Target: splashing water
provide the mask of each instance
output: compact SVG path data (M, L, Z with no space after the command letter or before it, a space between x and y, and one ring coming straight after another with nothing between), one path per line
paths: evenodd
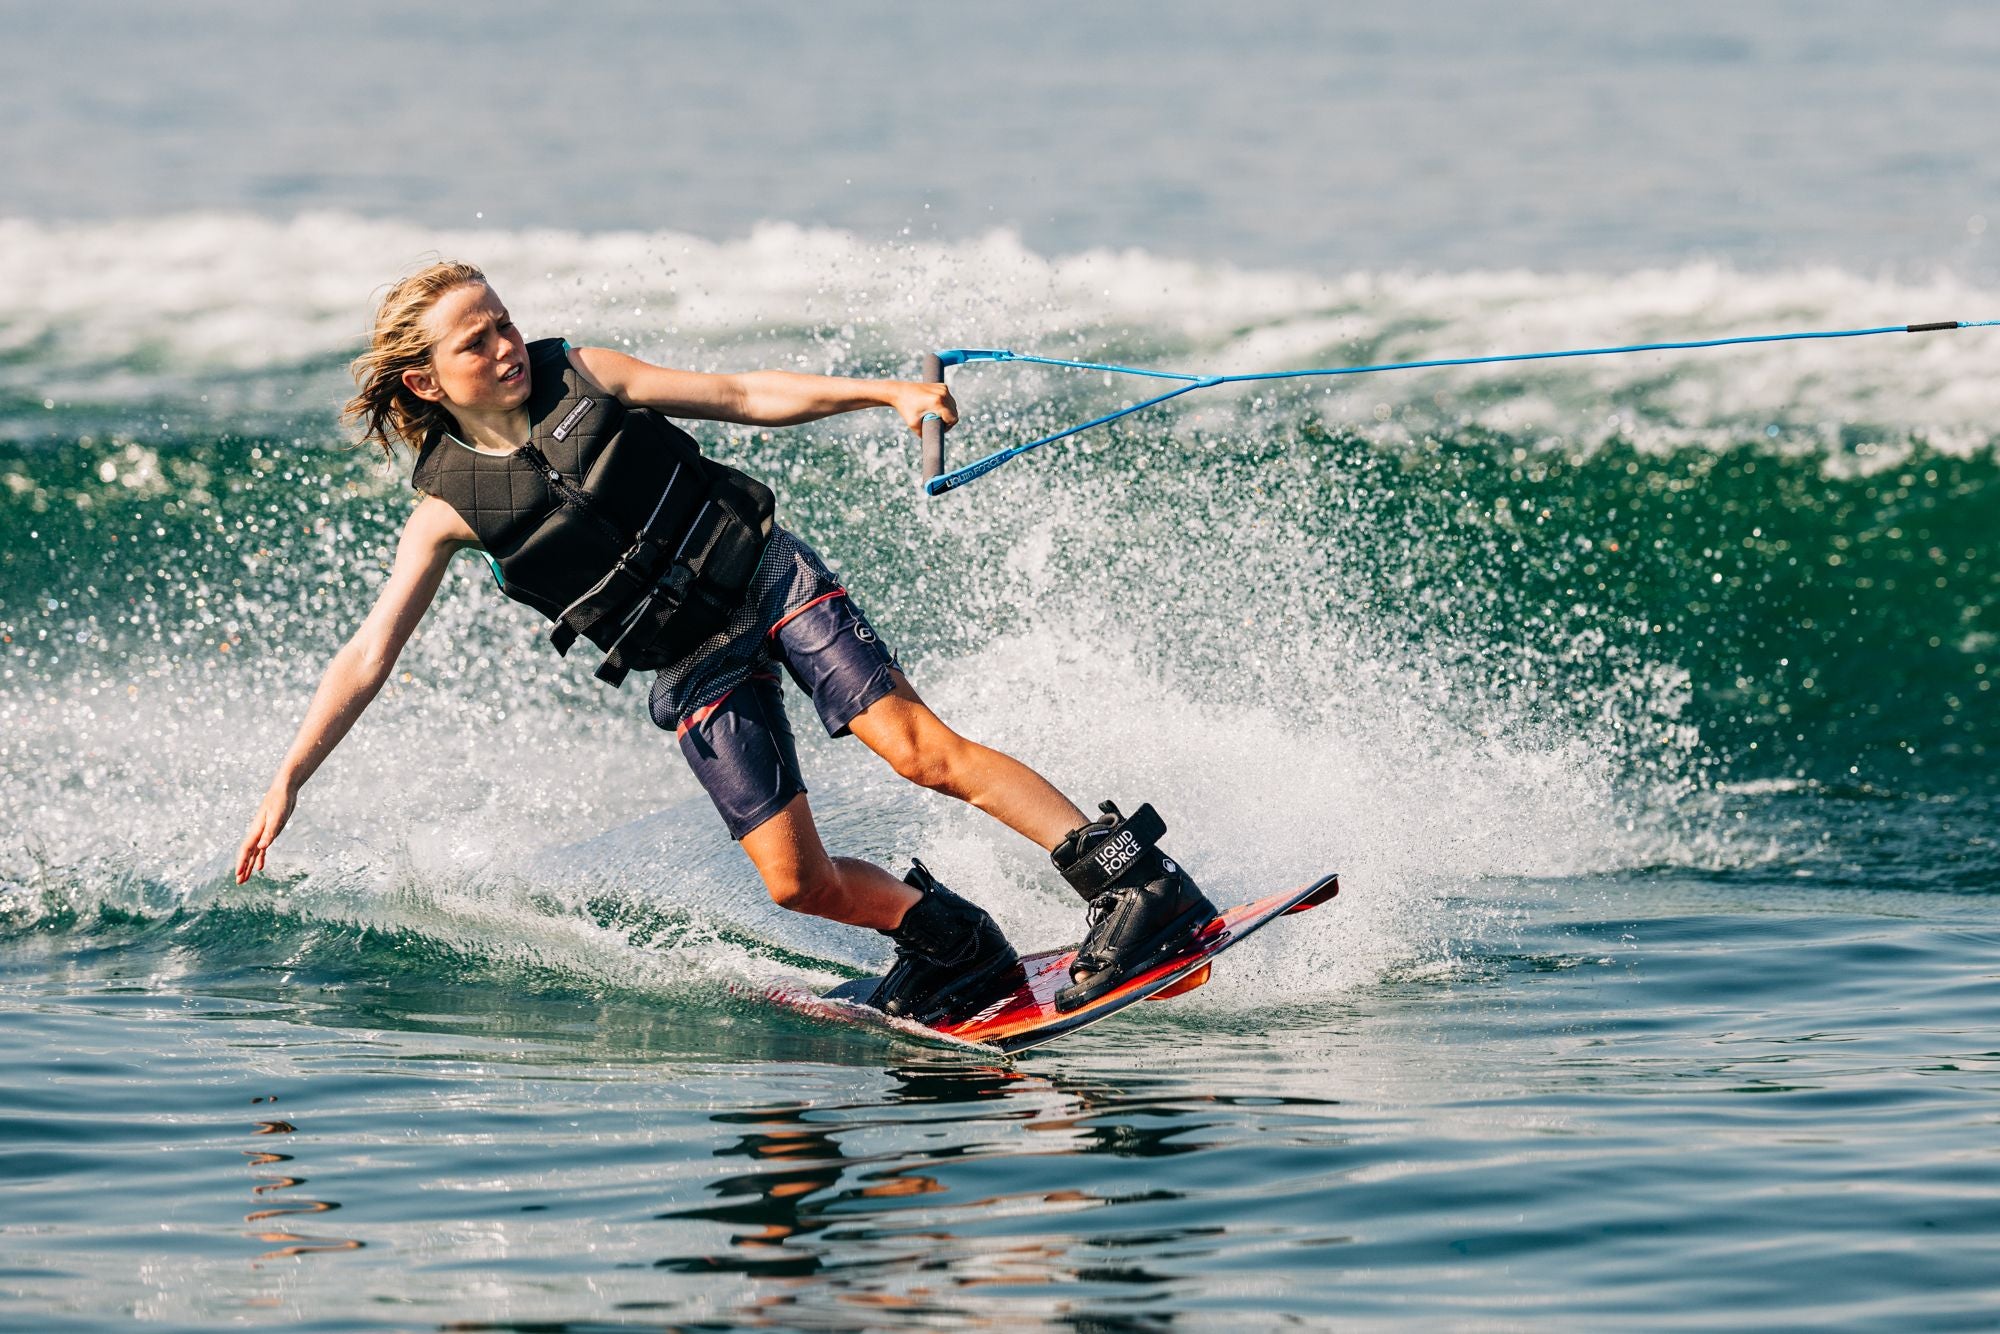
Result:
M1956 790L1978 785L1991 744L1994 474L1988 426L2000 404L1988 346L1974 336L1869 346L1809 345L1259 388L1122 425L939 503L915 495L911 446L881 414L780 433L708 428L707 443L777 486L783 518L832 556L947 720L1040 766L1080 799L1151 800L1168 814L1173 848L1227 899L1339 864L1355 887L1330 934L1272 946L1266 974L1343 987L1469 928L1452 895L1487 877L1556 878L1660 864L1751 866L1794 855L1817 834L1730 819L1753 783ZM88 226L0 223L0 496L5 584L0 804L20 814L0 845L10 935L124 915L183 924L211 912L255 916L300 950L324 929L450 955L475 974L533 966L597 986L663 986L673 976L866 966L877 942L772 910L632 691L614 695L541 649L536 625L463 564L366 721L309 789L276 858L282 891L225 888L225 863L326 658L362 616L409 501L397 475L340 443L331 418L370 291L433 245L481 261L526 327L689 366L907 374L919 347L970 340L1227 370L1973 313L2000 305L1989 292L1868 282L1833 270L1751 277L1705 266L1632 275L1364 274L1327 282L1103 252L1050 261L1001 233L964 245L869 246L842 234L771 225L734 244L662 234L433 234L321 215L286 224L206 216ZM807 742L806 765L831 842L885 860L920 853L1030 939L1065 900L1037 853L972 814L906 788L856 747ZM961 373L959 449L1040 430L1120 389L1014 370Z

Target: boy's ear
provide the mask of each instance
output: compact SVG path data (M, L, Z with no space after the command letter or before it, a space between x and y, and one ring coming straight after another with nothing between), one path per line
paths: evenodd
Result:
M407 389L421 399L434 403L442 400L443 395L431 370L426 367L406 370L401 374L401 381Z

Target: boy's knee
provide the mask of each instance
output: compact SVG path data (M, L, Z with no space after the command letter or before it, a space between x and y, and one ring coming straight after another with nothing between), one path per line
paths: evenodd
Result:
M911 735L888 757L892 766L901 777L914 784L948 794L956 791L963 768L963 744L956 736L923 740Z

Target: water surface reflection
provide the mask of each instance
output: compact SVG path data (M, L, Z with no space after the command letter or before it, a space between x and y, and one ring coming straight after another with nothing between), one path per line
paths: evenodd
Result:
M328 1213L342 1208L338 1202L284 1194L308 1183L308 1179L287 1167L276 1173L259 1173L259 1184L252 1187L253 1197L274 1197L259 1200L259 1207L245 1215L245 1223L264 1224L296 1216ZM276 1244L256 1257L260 1261L320 1253L361 1250L366 1244L357 1239L303 1234L289 1231L281 1224L245 1233L259 1242ZM267 1148L241 1150L254 1167L276 1167L294 1162L296 1156ZM297 1127L288 1121L274 1118L257 1121L253 1136L296 1135ZM276 1103L275 1095L252 1098L253 1104Z
M802 1303L976 1321L1003 1294L1016 1314L1024 1300L1043 1318L1099 1329L1157 1329L1172 1322L1162 1307L1192 1280L1175 1261L1211 1256L1230 1228L1214 1219L1195 1220L1185 1192L1143 1161L1176 1158L1215 1147L1205 1133L1247 1111L1280 1115L1295 1103L1327 1116L1331 1100L1194 1094L1186 1079L1094 1078L943 1062L897 1067L879 1098L838 1104L783 1101L719 1112L710 1119L730 1132L715 1154L733 1167L701 1186L707 1202L661 1212L659 1220L713 1222L723 1229L716 1248L663 1256L652 1267L679 1274L735 1274L769 1281L746 1291L737 1319L780 1323ZM1238 1139L1239 1124L1221 1129L1219 1141Z

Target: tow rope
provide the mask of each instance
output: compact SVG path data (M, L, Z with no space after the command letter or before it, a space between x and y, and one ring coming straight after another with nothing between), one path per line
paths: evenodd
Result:
M1454 367L1777 342L1850 338L1897 333L1924 333L2000 325L2000 320L1942 321L1839 330L1793 332L1466 357L1428 359L1354 366L1204 376L1185 373L1040 356L1003 349L960 348L924 354L923 375L928 382L945 383L945 368L979 362L1011 362L1175 381L1175 387L1054 433L1004 448L948 472L945 467L942 421L931 413L923 421L922 487L933 498L963 486L1027 453L1163 403L1193 391L1227 384L1311 377L1349 376L1395 371Z

